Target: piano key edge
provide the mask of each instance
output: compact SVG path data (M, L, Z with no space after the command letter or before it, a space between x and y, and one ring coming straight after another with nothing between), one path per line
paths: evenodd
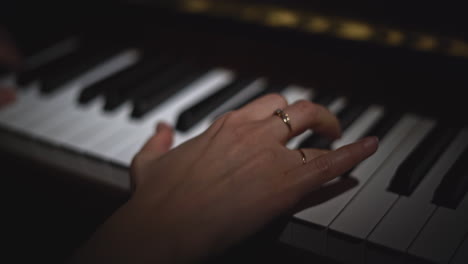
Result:
M118 195L128 195L130 192L130 180L128 168L104 161L75 152L40 141L36 140L21 134L0 128L0 153L24 160L30 161L45 170L51 170L58 173L68 175L60 180L75 181L92 185L94 187L110 193L114 193Z

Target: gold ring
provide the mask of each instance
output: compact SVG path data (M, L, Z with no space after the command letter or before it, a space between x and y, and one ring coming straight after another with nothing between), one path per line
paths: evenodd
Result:
M302 163L304 164L308 163L307 162L306 156L302 149L298 149L298 150L300 153L302 157Z
M288 127L290 131L292 131L292 127L291 127L289 115L286 113L281 109L277 109L274 114L282 119L282 120Z

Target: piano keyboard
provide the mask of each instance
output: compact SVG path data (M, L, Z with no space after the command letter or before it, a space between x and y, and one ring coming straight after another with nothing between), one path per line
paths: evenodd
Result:
M174 147L203 132L218 116L269 92L279 92L291 103L300 99L312 100L326 106L339 117L344 130L342 138L331 142L309 131L291 140L287 146L292 149L300 147L338 148L368 135L377 135L380 139L380 147L376 153L347 174L347 178L355 181L355 185L341 192L295 214L282 234L280 240L292 246L334 259L341 263L468 263L468 167L468 129L409 112L402 112L369 102L355 102L345 97L291 84L270 83L266 77L242 76L228 69L195 67L190 61L175 61L157 54L149 54L138 48L109 48L104 51L90 46L81 46L73 39L56 44L57 49L48 49L32 58L23 71L4 76L2 82L14 83L18 88L16 102L0 109L0 127L9 133L22 135L29 140L40 142L110 164L126 168L130 166L133 157L154 131L156 122L164 121L176 128ZM108 182L128 189L128 175ZM321 189L342 183L340 179L334 179Z

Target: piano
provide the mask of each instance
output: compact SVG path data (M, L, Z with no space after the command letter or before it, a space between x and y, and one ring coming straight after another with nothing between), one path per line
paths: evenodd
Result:
M468 263L468 132L464 91L468 84L468 39L454 7L448 16L441 7L437 21L427 19L437 8L431 8L416 22L403 12L393 14L394 9L384 11L374 6L343 6L336 8L325 1L310 3L303 1L226 1L188 0L184 1L132 1L91 9L81 6L80 11L90 11L85 18L77 15L60 25L45 24L48 29L39 33L16 21L9 23L26 57L21 68L2 72L1 85L17 87L17 101L0 109L0 149L7 160L60 171L66 176L67 189L78 183L98 188L100 192L117 193L121 203L129 193L129 167L134 155L153 132L157 122L164 121L176 127L175 147L204 131L216 117L264 94L272 92L281 93L290 103L302 98L323 104L338 116L344 130L343 137L333 142L325 141L310 130L288 142L288 148L317 147L334 149L368 135L377 135L381 139L378 152L342 177L354 183L336 192L333 186L340 186L339 179L326 184L319 190L314 203L303 207L289 217L274 240L284 250L293 250L303 263L316 259L329 263ZM421 8L408 5L408 11Z

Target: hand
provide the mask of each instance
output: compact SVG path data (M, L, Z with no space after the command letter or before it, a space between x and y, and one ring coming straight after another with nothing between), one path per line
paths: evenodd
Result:
M76 261L86 263L168 263L200 261L205 257L222 251L252 234L277 216L293 208L297 203L324 183L342 174L375 152L378 144L375 137L368 138L333 151L313 149L303 149L308 163L303 164L300 151L287 149L284 144L291 138L309 129L333 139L341 135L338 119L323 107L306 101L300 101L288 106L285 100L279 95L271 94L258 99L239 110L228 113L221 117L204 133L168 152L172 139L171 127L159 125L156 133L135 157L131 168L134 192L132 198L116 212L94 235L91 239L77 254ZM271 113L278 108L283 109L291 118L291 129L279 118Z

